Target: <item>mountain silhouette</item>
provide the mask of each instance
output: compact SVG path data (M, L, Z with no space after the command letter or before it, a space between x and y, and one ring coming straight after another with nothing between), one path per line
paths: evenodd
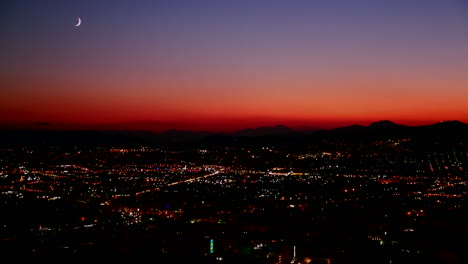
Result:
M298 130L282 125L244 129L231 133L169 129L161 132L155 132L143 130L55 130L43 128L39 129L0 129L0 144L33 144L37 143L44 144L106 144L110 145L139 144L165 144L187 142L210 143L215 144L248 142L253 143L260 142L265 143L270 142L286 144L301 144L310 140L335 139L369 140L381 138L417 138L422 142L435 141L440 142L447 141L468 140L468 124L456 120L439 122L434 124L419 126L408 126L397 124L388 120L382 120L366 126L360 125L354 125L325 130L310 131Z
M237 131L231 134L234 136L245 136L252 137L263 136L282 135L291 134L296 132L297 131L293 129L282 125L276 125L278 126L270 127L266 126L264 127L254 128L250 128Z
M408 128L409 126L398 124L388 120L382 120L380 121L369 124L371 125L367 126L371 128L382 129L387 129L404 128Z
M199 131L183 130L169 129L171 130L166 130L156 134L157 135L161 138L167 141L187 141L200 140L207 137L212 136L218 135L220 133L205 131Z

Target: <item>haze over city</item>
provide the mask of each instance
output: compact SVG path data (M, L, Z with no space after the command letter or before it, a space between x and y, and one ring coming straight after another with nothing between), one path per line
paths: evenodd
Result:
M99 125L131 124L138 129L164 128L224 131L269 125L301 126L327 128L356 124L366 125L379 120L387 120L406 125L425 125L444 120L458 120L468 123L468 88L468 4L460 0L438 1L374 1L366 0L344 1L136 1L35 1L22 0L1 2L0 85L0 123L24 127L33 124L49 126L81 128Z

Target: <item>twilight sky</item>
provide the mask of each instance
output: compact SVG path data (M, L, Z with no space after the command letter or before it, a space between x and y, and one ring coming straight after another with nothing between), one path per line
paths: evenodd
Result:
M0 122L36 122L88 124L130 123L143 128L145 123L165 124L166 128L225 130L266 125L296 125L327 127L355 124L365 124L384 119L407 125L429 124L444 120L459 120L468 123L468 2L461 0L251 0L224 1L220 0L81 0L8 0L0 2ZM81 26L75 27L79 16L82 20Z

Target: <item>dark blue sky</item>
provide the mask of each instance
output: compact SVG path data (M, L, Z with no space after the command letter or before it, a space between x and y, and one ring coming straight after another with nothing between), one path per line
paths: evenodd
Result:
M10 121L33 120L91 122L143 120L167 120L185 122L217 122L229 118L240 124L244 122L286 122L295 123L371 121L383 118L407 123L430 122L440 119L458 119L468 121L468 108L463 104L468 95L468 5L462 0L397 0L389 1L369 0L219 1L46 1L1 1L1 79L2 85L0 114ZM79 16L83 25L75 27Z

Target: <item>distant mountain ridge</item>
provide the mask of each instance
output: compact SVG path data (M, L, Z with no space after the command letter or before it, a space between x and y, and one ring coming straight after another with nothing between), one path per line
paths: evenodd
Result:
M343 127L339 127L334 129L328 130L324 130L319 132L320 134L339 135L354 135L359 134L366 135L374 133L386 133L405 132L414 127L412 127L399 124L393 122L388 120L383 120L376 122L372 123L367 126L359 125L352 125Z
M162 144L166 143L202 141L207 142L211 140L215 140L221 143L225 141L232 141L233 139L262 138L272 138L284 140L291 139L299 140L311 138L349 138L362 139L380 137L407 137L468 138L468 124L456 120L444 121L429 125L417 126L409 126L398 124L388 120L382 120L377 122L372 123L367 126L359 125L354 125L325 130L300 130L291 128L283 125L258 127L239 130L232 133L227 133L170 129L159 132L154 132L142 130L47 130L47 124L44 128L31 130L25 129L0 129L0 143L8 143L21 142L28 143L41 142L45 143L50 142L62 142L89 143L94 142L107 143L120 142L151 143Z
M264 136L277 135L281 135L295 133L298 131L294 129L283 125L276 125L278 126L271 127L267 126L255 128L242 129L231 134L231 135L236 136Z
M370 124L368 127L382 129L380 128L386 129L401 128L406 127L410 127L408 126L407 126L395 123L389 120L380 120L382 121L375 122Z

